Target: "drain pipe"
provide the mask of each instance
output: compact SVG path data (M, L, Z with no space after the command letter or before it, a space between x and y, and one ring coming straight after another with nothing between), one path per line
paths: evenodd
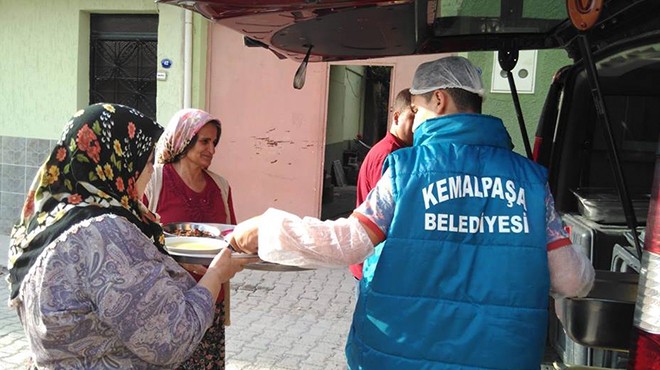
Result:
M190 108L192 104L192 49L193 45L192 38L193 29L192 28L193 16L191 10L184 10L184 54L183 67L184 71L183 82L183 108Z

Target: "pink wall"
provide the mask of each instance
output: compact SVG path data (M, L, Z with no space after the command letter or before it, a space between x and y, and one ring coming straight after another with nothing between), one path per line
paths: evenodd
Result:
M307 70L306 83L302 90L296 90L291 86L299 63L287 60L280 60L267 49L244 47L242 35L220 25L212 25L209 30L209 49L207 107L211 113L220 118L223 124L222 137L211 169L227 178L232 188L235 209L239 221L261 213L269 207L275 207L301 215L319 216L320 212L320 199L322 187L322 164L324 150L327 67L325 63L310 63Z
M261 213L269 207L280 208L297 214L318 217L320 213L326 122L328 71L328 63L309 63L307 71L306 83L302 90L295 90L291 85L299 63L288 60L280 60L267 49L244 47L242 35L214 23L209 29L209 51L207 89L207 109L222 120L223 126L222 137L211 169L227 178L232 188L235 209L239 221ZM414 71L418 64L439 57L426 55L351 62L347 64L381 64L394 66L391 91L391 99L401 89L410 86Z

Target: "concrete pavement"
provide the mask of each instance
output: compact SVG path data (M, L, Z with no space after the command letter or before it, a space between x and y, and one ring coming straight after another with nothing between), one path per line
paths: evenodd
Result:
M355 303L354 294L354 280L347 269L333 270L320 270L293 272L273 272L245 270L232 279L231 324L226 330L226 345L227 369L235 370L336 369L346 369L344 347ZM29 349L17 316L6 304L8 296L5 280L8 237L0 235L0 315L0 368L8 370L25 369L29 356Z
M0 363L0 367L7 370L22 369L26 368L29 358L29 348L22 328L15 311L10 309L7 305L9 293L5 279L8 273L6 267L8 252L8 247L9 237L0 234Z
M346 369L344 351L345 339L349 329L354 307L354 279L347 270L317 270L300 272L281 272L243 271L232 280L232 323L226 330L227 368L244 370L269 369Z

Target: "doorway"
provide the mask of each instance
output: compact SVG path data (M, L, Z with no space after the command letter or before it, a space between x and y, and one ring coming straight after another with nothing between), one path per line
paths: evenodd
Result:
M89 103L106 102L122 104L135 108L152 119L156 119L156 86L158 15L142 14L92 14L90 27L91 31L90 40L90 90Z
M331 65L330 70L328 100L323 189L321 212L321 220L350 216L356 204L356 185L359 168L370 147L385 136L387 128L392 66L372 65Z

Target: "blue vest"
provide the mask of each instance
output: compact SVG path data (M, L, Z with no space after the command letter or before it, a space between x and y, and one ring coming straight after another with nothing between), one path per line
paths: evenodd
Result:
M457 114L428 120L415 131L413 147L398 150L388 157L385 165L392 170L393 192L396 208L386 240L375 248L375 253L365 261L358 300L346 348L348 364L351 369L506 369L539 369L545 344L549 284L546 244L545 202L546 170L510 150L510 138L501 121L495 117L473 114Z

